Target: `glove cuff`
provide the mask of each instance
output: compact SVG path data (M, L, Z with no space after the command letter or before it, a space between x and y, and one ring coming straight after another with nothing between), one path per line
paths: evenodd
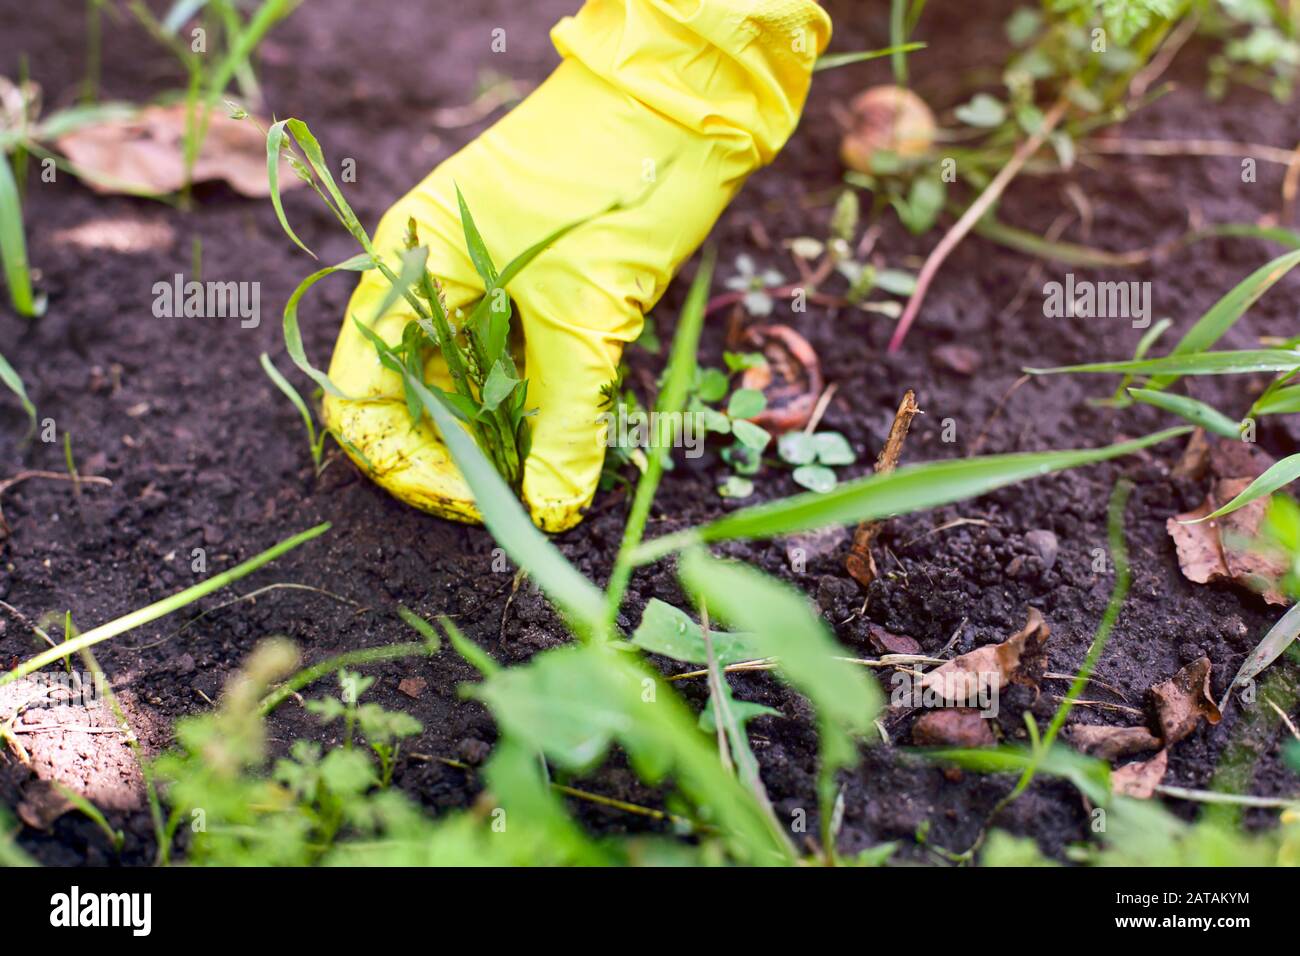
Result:
M626 94L702 135L742 136L754 151L754 166L769 163L794 131L807 94L813 65L830 40L830 17L812 0L589 0L575 16L562 19L551 31L552 42L562 56L580 61L591 71Z

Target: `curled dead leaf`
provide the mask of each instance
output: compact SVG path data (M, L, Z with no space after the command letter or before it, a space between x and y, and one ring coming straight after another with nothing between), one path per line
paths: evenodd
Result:
M916 655L921 653L921 645L914 639L905 635L894 634L875 624L868 624L868 639L873 648L880 654L901 654Z
M941 746L976 747L993 745L996 740L989 721L980 716L980 712L973 708L943 708L926 712L914 722L911 734L913 743L919 746Z
M1162 743L1145 727L1123 727L1075 724L1066 729L1065 736L1070 744L1087 755L1110 761L1126 756L1159 748Z
M1213 521L1199 521L1233 499L1250 485L1252 477L1217 478L1207 499L1196 509L1167 520L1166 527L1175 544L1180 567L1187 580L1202 584L1226 580L1261 594L1267 603L1283 605L1291 603L1275 584L1287 571L1286 562L1277 556L1255 550L1251 543L1257 538L1268 507L1268 498L1258 499L1231 513Z
M804 427L810 419L823 388L823 379L817 354L805 338L786 325L765 325L750 328L745 335L745 342L765 355L765 363L746 369L742 378L743 387L762 391L767 399L767 407L751 421L777 435Z
M1210 682L1212 666L1208 657L1203 656L1176 673L1173 677L1151 687L1149 692L1150 702L1166 748L1182 740L1194 731L1203 717L1212 725L1219 723L1221 714L1212 697Z
M58 148L83 175L82 180L97 193L139 192L162 195L180 190L185 184L184 146L187 109L183 103L167 106L150 106L127 118L110 118L101 123L80 127L55 140ZM209 114L206 135L192 171L193 181L224 180L241 195L257 197L269 196L266 140L258 126L248 120L235 120L217 108ZM281 162L280 190L292 189L304 185L285 163Z
M1137 799L1149 799L1162 781L1167 770L1168 752L1167 747L1148 760L1133 762L1111 772L1112 793Z
M1045 646L1051 632L1039 611L1031 606L1026 625L1021 631L998 644L985 646L958 657L923 675L920 681L921 690L939 694L950 702L963 699L969 700L976 693L987 691L998 692L1011 681L1036 688L1046 666Z

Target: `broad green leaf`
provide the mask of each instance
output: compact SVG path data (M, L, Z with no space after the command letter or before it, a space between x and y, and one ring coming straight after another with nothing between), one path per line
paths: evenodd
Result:
M749 419L759 414L766 408L767 402L766 396L759 389L741 388L732 393L728 403L727 414L734 419Z
M1171 352L1171 357L1203 353L1217 342L1254 303L1278 281L1300 262L1300 250L1294 250L1274 259L1251 274L1222 298L1188 331ZM1164 389L1178 378L1177 372L1153 378L1148 387L1155 389Z
M915 512L974 497L1026 479L1125 455L1191 431L1188 426L1165 430L1146 437L1096 449L994 455L905 466L887 474L877 474L842 484L827 494L810 493L743 509L700 527L644 542L636 556L642 564L695 543L742 538L766 538L833 525L846 525Z
M795 469L792 475L794 481L801 486L817 493L828 493L836 487L837 481L835 473L829 468L822 465L804 465Z
M794 431L781 435L777 444L778 455L784 461L793 465L803 465L810 464L817 458L817 448L813 436L801 431Z
M1300 477L1300 454L1295 454L1276 462L1258 477L1237 496L1217 510L1202 518L1186 523L1191 524L1214 520L1237 510L1254 501L1272 494L1293 481Z
M1194 424L1223 437L1235 440L1240 438L1240 424L1206 403L1190 397L1142 388L1131 388L1127 390L1137 401L1157 407L1180 416Z
M781 716L781 712L771 707L753 702L733 698L728 703L734 719L742 731L750 720L762 716ZM716 722L714 702L711 696L700 716L699 725L706 733L716 733Z
M729 381L727 375L717 368L707 368L701 371L696 390L701 401L711 403L719 401L725 396Z
M691 550L682 557L679 572L687 590L707 603L710 614L744 629L754 649L762 656L778 658L777 673L812 702L818 712L825 751L832 764L846 767L857 760L851 737L866 733L883 699L877 684L861 669L839 658L846 655L802 593L750 567L711 558L703 550Z
M491 284L497 278L497 271L484 241L476 226L468 206L458 186L454 185L464 234L470 258L485 287Z
M374 267L369 254L362 253L336 265L319 270L303 280L291 295L285 306L283 316L283 333L288 354L299 368L329 394L344 399L349 398L337 388L325 373L312 366L305 353L298 318L298 306L301 299L312 286L322 279L339 271L364 271Z
M764 450L770 442L771 434L761 427L744 419L733 419L731 423L732 435L745 446L757 452Z
M27 395L23 381L11 364L0 353L0 381L12 391L18 398L22 407L28 416L30 423L29 434L34 433L37 427L37 417L36 408ZM0 163L5 162L0 156Z
M648 603L638 626L630 642L646 651L684 662L702 665L707 663L707 652L700 625L694 622L684 611L653 597ZM724 666L761 657L752 647L749 634L718 631L710 628L710 637L719 666Z
M498 360L492 367L484 384L482 392L482 406L485 411L495 410L511 393L519 383L519 379L510 373L505 367L502 361Z
M855 463L856 456L848 442L840 432L819 432L812 436L817 460L821 465L830 466L841 466Z
M404 250L401 255L401 264L396 283L391 283L380 305L375 311L369 321L371 326L386 315L399 298L404 298L410 288L420 282L425 272L428 252L427 248L422 246Z
M1118 361L1049 368L1025 368L1026 373L1039 375L1069 373L1117 373L1158 376L1170 382L1183 375L1239 374L1244 373L1290 371L1300 366L1300 351L1284 349L1263 349L1196 353L1135 361Z
M1001 125L1006 119L1006 109L1003 103L987 93L982 92L976 94L970 101L955 108L954 115L961 122L969 126L984 128L992 128Z
M33 297L20 199L7 156L0 154L0 255L11 302L16 312L24 317L37 317L45 311L45 296Z

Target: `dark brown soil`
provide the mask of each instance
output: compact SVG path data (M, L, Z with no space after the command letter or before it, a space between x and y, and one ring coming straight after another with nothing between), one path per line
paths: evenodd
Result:
M185 615L136 630L96 649L147 750L166 748L174 719L203 712L259 638L288 634L310 659L411 637L391 611L399 602L425 615L448 614L497 659L515 663L566 640L557 618L528 584L508 603L513 573L493 571L493 543L485 532L432 518L393 501L340 457L315 479L299 418L257 367L265 350L286 370L277 311L311 264L280 232L269 204L205 185L191 214L133 198L96 196L66 175L28 188L30 256L51 299L48 315L31 323L0 307L0 350L23 375L39 411L70 436L81 472L109 478L111 489L31 480L3 496L11 533L0 545L0 598L31 616L67 610L86 629L193 584L191 549L205 548L209 570L220 570L322 520L334 530L238 585L237 594L278 581L314 585L360 603L363 613L321 594L283 589L214 613L177 636ZM1015 632L1035 605L1052 625L1049 671L1076 670L1108 599L1112 575L1093 573L1093 549L1105 547L1105 504L1118 475L1136 482L1126 521L1135 582L1097 675L1125 698L1095 687L1089 697L1139 706L1146 689L1204 653L1212 660L1216 696L1278 614L1247 593L1185 582L1164 529L1166 517L1200 503L1205 488L1169 478L1178 442L1125 461L1033 482L976 501L890 522L877 548L883 575L864 596L842 568L843 545L794 574L780 542L722 548L794 582L813 596L847 648L865 656L869 623L915 637L926 651L960 653ZM905 460L1004 451L1096 446L1170 424L1150 408L1119 413L1086 405L1108 381L1063 378L1029 381L998 406L1024 367L1127 356L1140 334L1125 321L1043 319L1040 286L1067 271L1049 264L1019 308L1007 312L1035 262L972 237L946 263L902 356L883 354L892 323L857 311L776 311L819 348L828 380L840 385L824 421L854 442L862 474L880 446L903 390L914 387L925 415L915 422ZM470 100L481 69L536 82L555 64L545 27L577 6L576 0L515 4L485 0L445 18L428 5L314 0L271 35L260 74L273 112L306 118L332 155L358 161L352 204L370 223L415 180L487 125L436 131L433 110ZM1063 237L1112 249L1140 248L1180 235L1192 210L1209 222L1254 222L1278 209L1282 168L1260 163L1258 182L1243 184L1235 159L1108 160L1063 177L1021 179L1002 203L1002 220L1042 233L1069 204L1064 187L1074 182L1091 201L1091 233L1075 225ZM874 63L819 76L803 125L775 166L756 175L717 227L722 279L742 251L793 275L787 255L755 247L754 222L774 240L825 234L840 170L831 102L889 74ZM925 858L913 835L927 821L934 845L967 848L1011 782L973 775L955 776L877 745L847 779L843 850L900 839L905 857ZM456 694L473 671L451 652L373 668L376 700L411 713L425 725L396 782L433 812L470 803L480 785L470 773L416 755L476 760L495 737L488 712ZM122 863L146 863L155 849L133 762L121 736L73 731L26 736L34 767L0 755L0 798L12 808L35 775L56 776L92 796L128 834ZM1201 95L1205 50L1188 48L1173 69L1182 86L1128 123L1131 136L1244 140L1287 147L1300 140L1300 116L1260 94L1238 92L1210 107ZM970 96L963 77L1004 60L1001 24L1012 3L973 2L928 10L920 33L932 44L912 68L919 92L943 109ZM72 102L82 73L82 4L2 2L0 73L14 77L23 52L51 107ZM764 781L780 814L813 807L816 742L807 704L765 675L734 676L736 692L782 711L753 724ZM1155 314L1175 320L1174 336L1275 249L1247 240L1219 240L1181 250L1155 265L1103 278L1152 280ZM234 320L154 319L152 283L189 271L193 239L202 239L204 277L260 281L265 322L247 331ZM178 85L172 61L125 19L106 28L105 94L140 100ZM1071 786L1042 780L1000 816L998 825L1035 838L1051 854L1087 835L1084 806ZM649 527L655 536L732 508L712 491L724 467L713 453L670 474ZM621 533L625 499L609 492L559 545L581 570L603 583ZM108 864L118 859L94 825L72 813L45 832L23 829L19 842L42 862ZM1168 783L1205 787L1238 721L1233 707L1217 727L1202 727L1172 750ZM0 459L5 477L25 468L63 469L59 445L19 443L25 424L12 401L0 401ZM1258 304L1225 343L1241 348L1262 334L1295 334L1296 275ZM153 225L171 233L159 248L125 252L76 245L68 231L99 221ZM304 319L308 353L325 362L350 285L341 279L317 286ZM887 5L834 4L837 50L885 45ZM327 262L353 253L320 204L298 192L288 200L291 220ZM671 567L636 574L623 623L632 628L650 597L682 601ZM909 237L889 214L876 249L890 264L913 267L937 236ZM616 758L582 786L635 803L658 801ZM295 702L273 717L275 743L330 736ZM1263 795L1297 790L1267 741L1249 788ZM20 622L0 612L0 658L7 667L38 649ZM572 810L593 828L612 833L643 827L642 819L575 801ZM932 358L934 347L951 342L978 348L980 368L964 378ZM1030 530L1052 530L1061 548L1053 568L1021 560ZM1192 391L1232 411L1248 404L1231 381L1199 381ZM1259 443L1276 457L1298 451L1295 423L1263 427ZM797 490L784 469L766 468L758 495L774 498ZM720 365L724 322L707 329L702 360ZM684 292L678 283L656 313L666 334ZM1004 732L1022 737L1021 702L1005 702ZM1046 715L1067 684L1048 681L1036 712ZM1116 712L1081 708L1077 720L1126 723ZM507 27L508 54L489 53L490 29ZM428 681L415 701L395 689L408 675ZM696 706L704 702L703 682L678 684ZM905 719L887 725L895 742L908 742ZM941 441L945 418L954 421L957 441ZM987 522L936 530L960 516ZM659 360L640 355L634 365L653 372Z

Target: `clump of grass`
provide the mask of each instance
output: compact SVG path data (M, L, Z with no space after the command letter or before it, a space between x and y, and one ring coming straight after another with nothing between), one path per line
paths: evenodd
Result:
M300 119L283 119L268 130L268 171L273 205L284 231L297 245L314 256L289 225L281 200L278 182L279 160L282 154L296 174L314 189L364 251L339 265L322 269L305 279L290 298L283 315L287 350L299 368L331 395L349 398L306 359L297 318L298 301L311 285L333 272L378 269L392 287L374 316L351 316L362 335L374 345L382 363L402 378L408 410L415 421L422 416L416 385L431 391L469 433L510 487L518 493L531 441L527 381L520 376L509 346L514 308L508 292L509 285L542 251L592 217L585 217L558 228L498 270L458 188L457 195L466 248L485 289L482 298L465 309L449 313L440 282L426 267L428 249L421 245L415 221L409 220L397 272L388 265L334 182L317 139ZM401 298L416 316L404 328L399 342L390 346L369 326ZM425 365L435 354L443 357L454 388L446 391L425 381Z

